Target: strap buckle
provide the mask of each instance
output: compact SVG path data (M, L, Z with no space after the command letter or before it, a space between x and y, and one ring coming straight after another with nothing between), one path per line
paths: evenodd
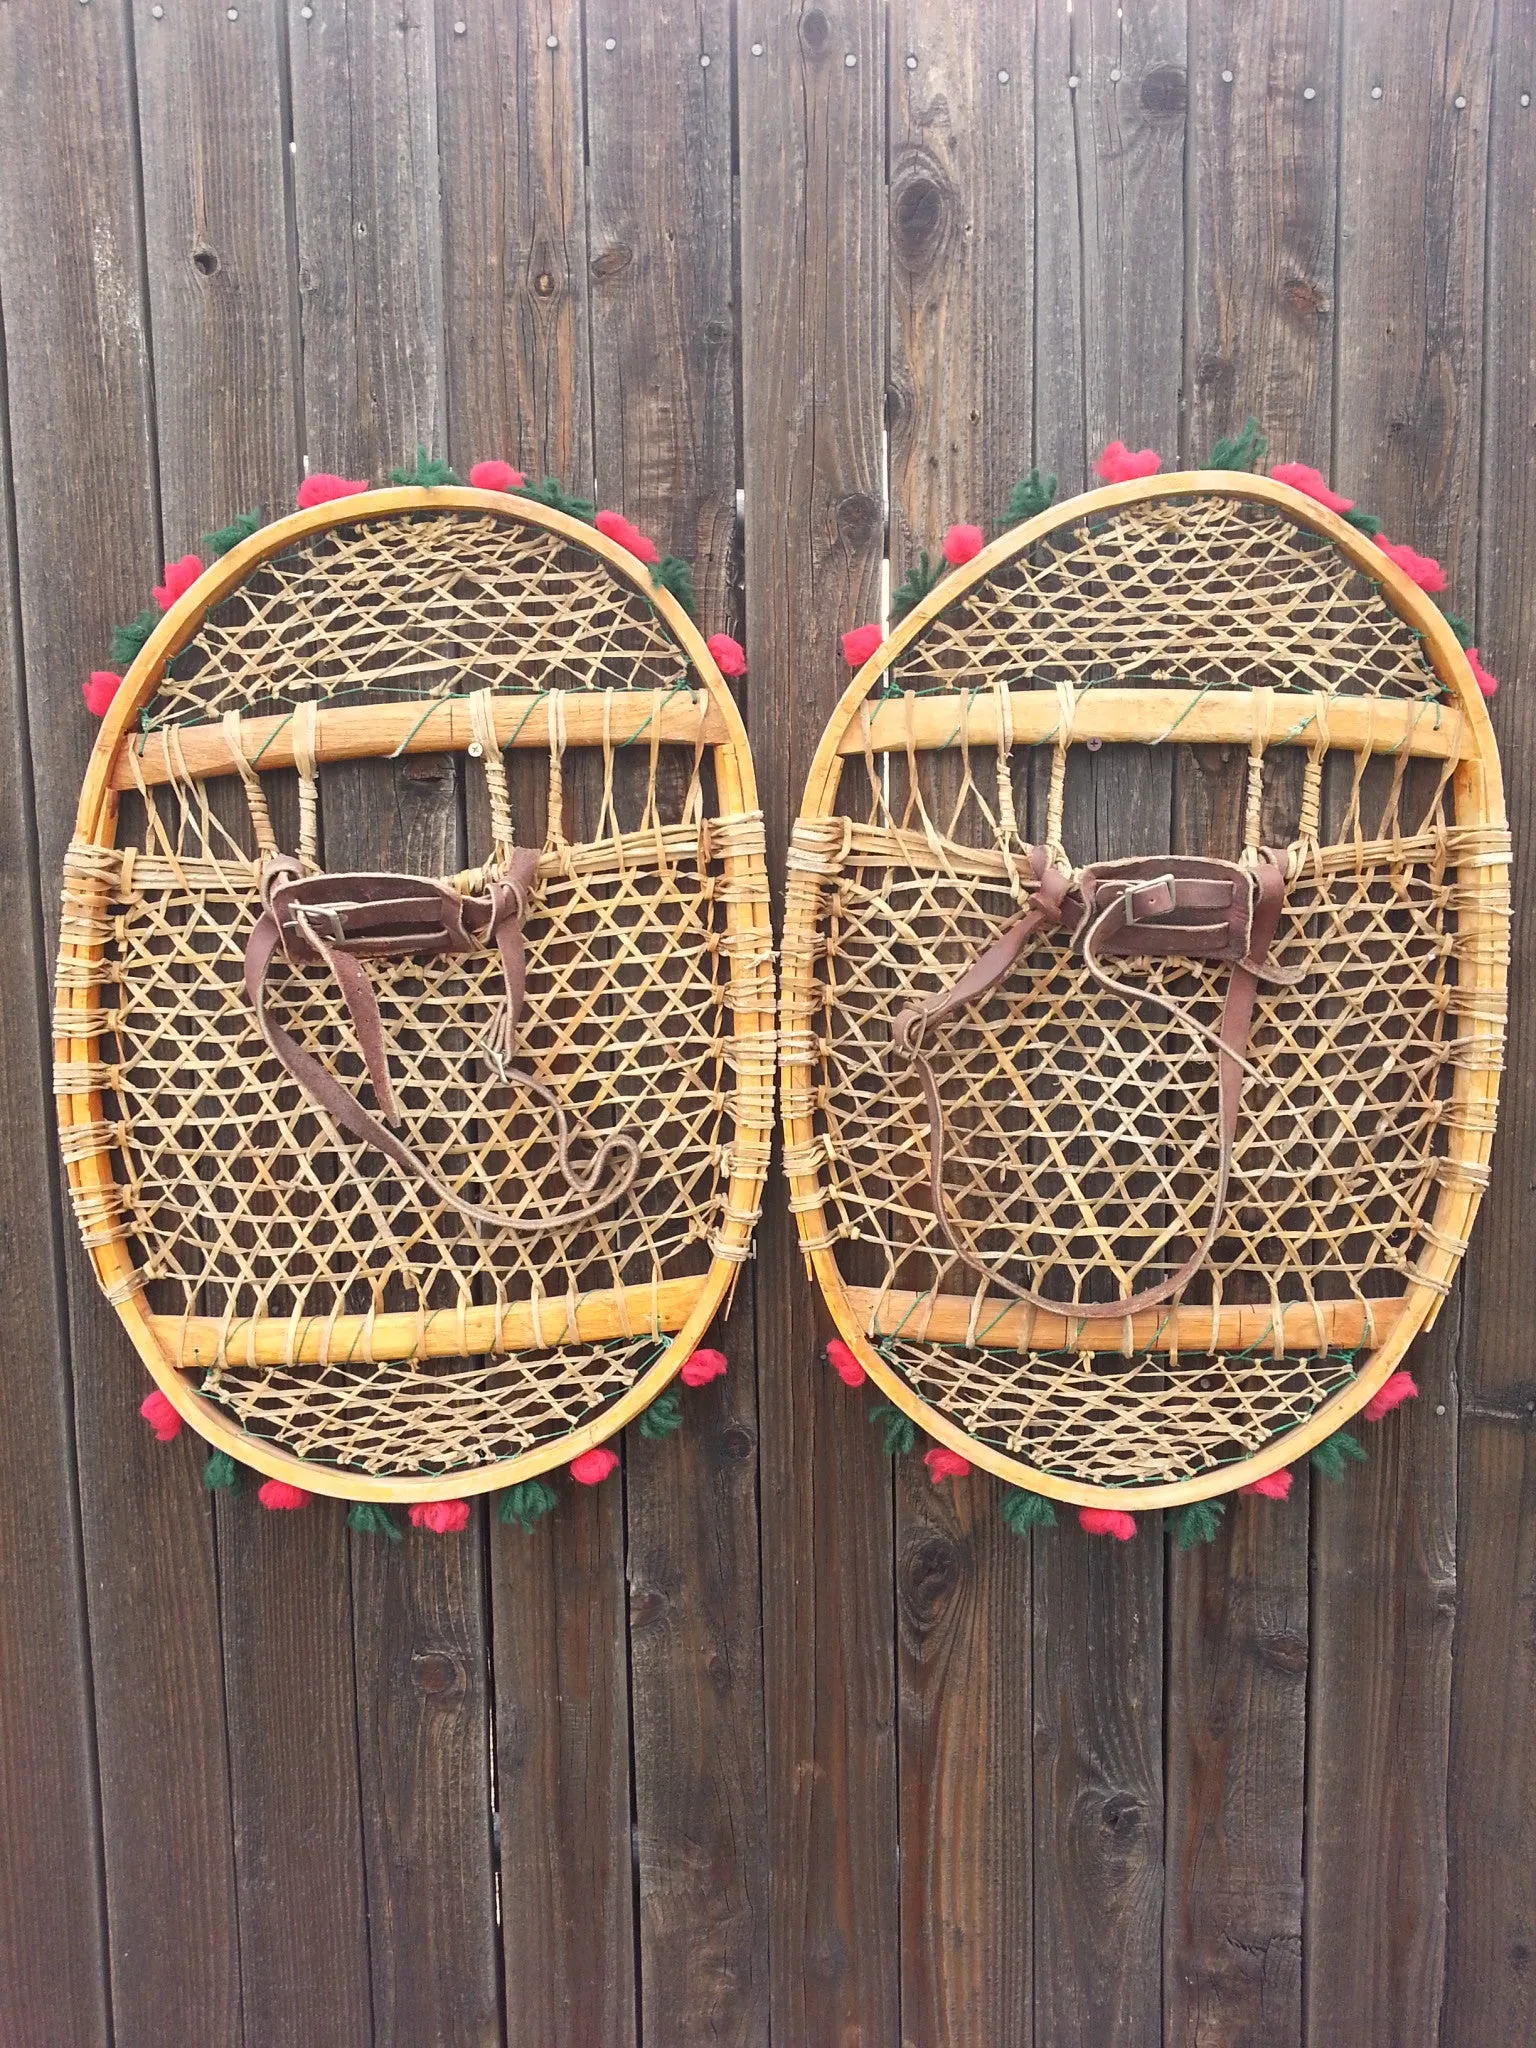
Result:
M1125 925L1134 926L1144 918L1155 918L1167 915L1176 905L1176 883L1171 872L1136 882L1126 882L1122 899L1122 915Z

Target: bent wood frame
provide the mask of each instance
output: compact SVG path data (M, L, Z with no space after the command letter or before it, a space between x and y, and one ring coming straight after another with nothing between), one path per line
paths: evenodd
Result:
M1499 756L1487 709L1460 644L1440 609L1358 529L1292 487L1260 475L1224 470L1170 473L1082 493L1005 532L942 581L903 618L854 677L829 718L808 774L799 817L811 822L833 816L844 758L866 751L859 711L888 668L958 596L1045 535L1092 513L1179 496L1225 496L1272 505L1325 538L1386 593L1395 609L1420 634L1435 673L1450 691L1460 719L1446 724L1436 707L1329 700L1330 731L1340 748L1451 757L1457 822L1506 826ZM1305 1420L1247 1458L1191 1478L1133 1487L1096 1485L1052 1475L967 1433L914 1391L888 1366L864 1328L875 1294L845 1281L825 1237L827 1221L815 1172L788 1175L804 1253L840 1333L880 1390L933 1438L1001 1479L1077 1506L1167 1508L1222 1494L1293 1463L1350 1419L1398 1366L1415 1336L1432 1325L1462 1255L1443 1244L1469 1236L1482 1188L1463 1180L1440 1188L1419 1261L1427 1276L1363 1313L1356 1302L1288 1311L1281 1334L1287 1349L1377 1340L1366 1367ZM1255 731L1246 693L1163 691L1095 691L1084 700L1092 708L1072 738L1115 738L1149 744L1153 732L1170 744L1246 739ZM790 1114L790 1102L809 1100L812 1064L792 1051L815 998L814 949L798 942L787 915L781 962L783 1133L791 1159L816 1136L811 1116ZM1468 989L1501 996L1505 983L1508 852L1478 863L1475 900L1459 911L1458 931L1474 939ZM1173 1306L1136 1319L1135 1349L1198 1351L1219 1338L1236 1346L1270 1334L1270 1313L1227 1309L1215 1331L1210 1308ZM1469 1112L1451 1132L1447 1156L1486 1175L1499 1087L1494 1064L1455 1067L1451 1100ZM1010 1307L996 1329L1017 1348L1124 1350L1126 1325ZM1052 693L1011 693L1017 744L1049 740L1059 717ZM954 704L916 699L915 746L944 747L955 731ZM962 1336L970 1321L969 1297L931 1296L934 1332ZM1287 698L1267 742L1306 744L1311 720ZM972 741L995 734L996 713L981 695L966 720ZM1497 1045L1502 1032L1492 1017L1472 1014L1466 1036ZM1140 730L1129 729L1132 694L1145 706ZM871 711L872 746L880 748L881 712Z
M306 1460L244 1432L187 1381L185 1371L214 1362L218 1324L152 1313L126 1245L115 1240L87 1247L94 1268L152 1378L178 1411L209 1443L259 1472L335 1498L406 1502L486 1493L553 1469L616 1433L652 1404L705 1333L739 1267L716 1254L705 1274L585 1297L568 1318L511 1305L437 1312L422 1327L415 1313L375 1316L369 1350L374 1357L455 1356L497 1346L603 1340L632 1331L635 1315L654 1314L671 1341L633 1386L591 1423L470 1473L382 1478ZM114 846L127 743L168 662L196 636L205 615L265 559L318 531L416 512L474 511L544 528L599 557L616 577L643 593L676 638L712 700L705 728L722 812L753 812L759 804L745 725L697 626L669 592L651 583L647 568L593 527L530 499L463 487L404 487L364 492L292 514L267 525L220 557L166 613L125 674L88 761L77 813L76 840L105 848ZM730 986L743 1160L728 1185L719 1235L745 1253L753 1226L737 1219L756 1210L766 1172L750 1163L771 1137L771 1108L750 1122L754 1103L772 1103L774 1015L751 1004L751 965L731 958ZM316 753L321 760L388 754L408 729L391 706L319 715ZM225 1350L231 1363L278 1363L287 1359L289 1322L248 1322ZM235 766L216 723L187 728L187 766L194 779L227 773ZM462 747L470 736L467 703L451 702L428 719L406 751ZM74 1157L65 1144L71 1192L88 1198L115 1186L111 1151L96 1148ZM61 1133L101 1121L103 1104L97 1092L65 1092L57 1098ZM94 1029L66 1034L55 1029L56 1064L95 1062L99 1041ZM771 930L766 900L730 905L727 917L751 921L771 959ZM59 1021L91 1011L92 990L81 986L59 991ZM102 949L64 941L59 958L95 966ZM291 720L284 752L271 748L261 766L292 765ZM726 876L746 876L754 861L728 854L721 859ZM544 745L548 722L534 719L519 740ZM337 1318L331 1338L344 1341L353 1318ZM585 726L572 720L567 743L581 745ZM166 780L163 741L158 748L159 771L145 780ZM157 759L153 737L142 753L151 765ZM300 1340L298 1361L319 1354ZM420 706L410 705L407 725L420 721ZM635 692L649 711L655 693Z

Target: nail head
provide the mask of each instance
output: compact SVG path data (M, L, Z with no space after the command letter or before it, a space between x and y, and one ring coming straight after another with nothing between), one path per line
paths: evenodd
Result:
M1528 107L1531 102L1531 95L1528 93L1521 93L1519 102L1522 107Z
M1454 100L1454 106L1458 109L1464 109L1467 104L1466 96L1457 95Z
M845 68L855 68L857 61L856 55L850 52L846 54L844 60Z
M1116 83L1120 81L1122 74L1120 69L1117 67L1111 69L1109 75L1110 81Z
M999 83L1006 84L1010 81L1010 73L1005 69L1000 69L997 75Z
M558 36L554 34L550 34L546 39L546 47L551 50L559 48L559 40Z
M711 57L707 53L700 56L700 66L705 69L709 68L711 63Z
M760 43L754 43L751 47L751 53L754 57L758 57L762 55L764 46Z
M1221 78L1222 82L1229 84L1233 82L1234 74L1229 68L1221 72Z
M1304 100L1311 102L1317 97L1316 89L1309 86L1304 88L1303 95Z
M905 60L906 69L910 70L916 70L918 60L914 54L908 54Z
M464 35L467 31L467 23L461 20L455 22L453 26L455 35Z
M152 18L158 20L163 18L164 12L163 7L156 5L151 10Z
M612 52L616 47L616 38L610 37L605 38L604 45L605 50Z
M226 10L226 16L228 20L233 21L238 20L238 10L232 7Z
M307 21L313 18L314 8L310 6L305 6L300 9L301 18ZM460 24L455 24L456 32L461 31L462 25Z
M1371 93L1371 97L1375 100L1380 100L1383 96L1383 89L1380 85L1372 86Z
M1080 78L1075 74L1069 76L1067 83L1070 90L1076 90L1080 83Z
M1435 1410L1436 1416L1444 1416L1446 1412L1446 1406L1443 1404L1437 1404Z

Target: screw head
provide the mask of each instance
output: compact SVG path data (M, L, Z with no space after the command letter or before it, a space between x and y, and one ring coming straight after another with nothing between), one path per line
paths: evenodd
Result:
M483 755L483 745L477 740L471 740L466 749L467 755L472 759L480 759Z

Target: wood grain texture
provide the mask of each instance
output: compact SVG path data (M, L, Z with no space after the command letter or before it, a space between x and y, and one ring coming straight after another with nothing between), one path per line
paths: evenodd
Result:
M1307 2040L1409 2045L1436 2039L1443 1999L1447 1868L1447 1743L1456 1570L1456 1373L1459 1290L1409 1357L1424 1397L1368 1433L1370 1460L1347 1484L1315 1486L1305 1919ZM1398 537L1442 558L1453 581L1447 604L1475 590L1484 220L1492 7L1442 4L1404 12L1346 4L1340 82L1319 81L1316 118L1341 130L1335 478Z
M749 1279L719 1335L733 1367L724 1382L683 1398L683 1430L658 1443L629 1428L625 1451L631 1725L635 1800L641 2036L679 2043L768 2041L767 1823L764 1798L753 1290ZM594 456L598 502L622 509L663 550L692 561L705 631L724 626L735 529L736 433L731 156L731 10L720 0L636 9L617 0L598 0L585 9Z
M51 955L57 932L57 878L94 729L79 709L78 678L103 661L112 623L138 611L160 562L134 138L132 50L125 8L0 11L0 290L4 304L21 612L44 911ZM206 2047L240 2039L240 1974L212 1514L200 1492L191 1443L158 1446L137 1418L145 1378L82 1253L72 1215L63 1224L97 1757L99 1768L114 2038ZM71 447L89 451L89 463L62 464L58 421L68 418ZM111 518L102 517L103 480L110 478ZM78 579L60 575L68 562L90 565Z
M1168 1883L1164 1962L1165 2034L1170 2042L1296 2044L1302 2035L1302 1857L1308 1637L1308 1467L1301 1462L1289 1502L1232 1501L1216 1545L1170 1556L1167 1707ZM1239 9L1226 0L1191 0L1190 13L1191 224L1186 360L1190 461L1204 461L1218 438L1257 416L1271 443L1266 462L1307 460L1326 470L1330 461L1337 169L1336 128L1313 117L1305 89L1338 73L1338 18L1332 5L1292 0ZM1246 770L1241 748L1181 749L1175 768L1175 846L1235 857L1241 845ZM1299 813L1301 761L1281 749L1267 761L1265 804L1276 842L1290 839Z
M199 537L246 509L286 510L300 472L294 276L286 202L282 20L247 9L231 24L223 12L174 6L158 20L146 17L138 49L139 114L163 520L168 555L206 550ZM241 1948L253 1967L242 1973L243 2020L249 2040L298 2043L317 2031L341 2045L370 2038L371 2012L354 1726L356 1711L347 1543L341 1516L324 1507L303 1517L264 1514L255 1502L256 1475L248 1473L239 1495L218 1497L218 1554ZM248 835L243 796L227 785L213 794L236 837ZM292 845L297 816L277 817L280 838Z
M861 0L783 10L750 0L737 13L748 654L752 665L749 719L765 812L771 876L782 877L787 831L817 738L840 683L837 634L877 613L882 542L884 353L883 11ZM757 1250L763 1496L763 1575L772 2017L775 2040L884 2043L899 2038L890 1475L875 1430L818 1355L827 1329L806 1283L780 1180L770 1179Z
M1536 730L1524 680L1536 669L1536 605L1528 569L1536 534L1532 457L1536 377L1531 338L1536 309L1536 256L1528 229L1536 196L1536 126L1521 99L1536 90L1536 21L1528 10L1505 7L1498 17L1489 159L1489 219L1479 601L1473 618L1483 659L1505 682L1491 709L1504 760L1517 877L1510 986L1510 1030L1493 1172L1466 1267L1459 1448L1458 1590L1449 1773L1449 1919L1442 2042L1449 2048L1536 2041L1536 1992L1530 1965L1536 1946L1536 1806L1529 1765L1536 1739L1536 1643L1531 1626L1536 1514L1536 1377L1531 1356L1532 1145L1536 1138L1532 984L1531 797L1528 771Z
M618 1481L594 1489L560 1483L560 1507L528 1533L490 1518L490 1582L504 2004L512 2034L560 2048L635 2041L637 2006L623 1497ZM500 8L478 1L439 18L439 110L444 219L445 343L451 458L464 475L474 460L500 455L534 475L552 474L585 495L593 488L581 15L573 0ZM514 756L507 765L513 810L526 837L542 829L542 770ZM591 806L587 764L572 763L567 787L572 806Z
M62 1266L55 1135L38 1080L46 1068L48 995L33 811L6 396L0 377L0 725L0 943L11 966L0 1018L0 1279L8 1300L29 1300L29 1343L9 1348L0 1369L0 1395L8 1422L0 1444L0 1640L12 1682L0 1684L0 1894L9 1904L0 1921L0 2039L65 2039L92 2048L108 2040L108 1996L99 1810L65 1313L57 1278ZM0 328L3 323L4 270L0 267Z
M400 1546L362 1535L350 1539L359 1772L375 2042L489 2043L501 2034L491 1825L485 1511L477 1504L465 1533L434 1540L415 1532ZM434 13L416 0L386 7L352 0L345 9L290 10L296 217L302 315L304 413L309 466L376 478L445 448L441 206ZM422 754L398 763L338 763L321 792L323 847L328 865L451 874L465 859L464 803L454 759Z
M966 16L926 0L908 0L892 12L889 31L891 583L896 584L924 548L935 563L951 521L994 525L1031 460L1034 161L1032 109L1033 9L997 5ZM1001 1519L1001 1489L984 1475L935 1488L917 1456L896 1461L896 1598L901 1875L901 2031L907 2043L1029 2043L1033 2033L1031 1949L1017 1937L1031 1902L1030 1548ZM960 791L953 753L923 764L942 816Z
M1071 1515L1034 1540L1034 1946L1036 2039L1096 2048L1161 2040L1163 1880L1163 1546L1157 1515L1148 1515L1131 1544L1086 1535ZM1089 463L1109 438L1160 449L1169 463L1179 443L1179 370L1183 341L1185 14L1176 0L1133 16L1097 0L1066 15L1042 9L1037 16L1036 159L1037 204L1036 451L1041 467L1061 474L1063 493L1090 481ZM1172 763L1108 745L1068 773L1063 837L1074 862L1157 850L1171 843ZM1043 832L1042 790L1033 791L1033 830Z

